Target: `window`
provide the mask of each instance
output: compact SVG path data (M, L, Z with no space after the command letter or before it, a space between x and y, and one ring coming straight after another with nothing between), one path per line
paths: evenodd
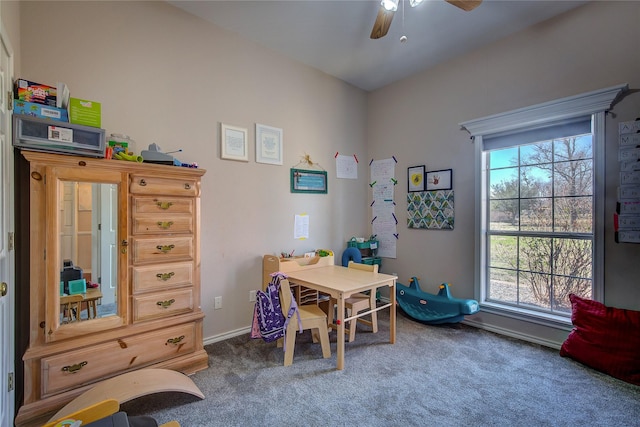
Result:
M485 301L494 303L564 316L570 316L569 294L574 293L585 298L593 298L594 217L593 212L594 178L593 137L589 118L585 132L488 151L492 139L486 139L483 159L486 169L484 187L485 197L482 209L487 210L485 227L486 254Z
M570 322L571 307L567 295L574 293L586 298L602 300L604 205L604 181L595 177L604 177L604 113L626 85L606 89L460 124L474 136L476 147L477 180L476 221L477 292L482 309L542 323L566 324Z

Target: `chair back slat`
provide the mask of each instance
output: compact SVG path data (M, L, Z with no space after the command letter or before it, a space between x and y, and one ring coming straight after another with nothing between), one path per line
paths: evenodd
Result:
M349 261L348 266L348 268L358 269L360 270L378 273L378 266L377 264L371 265L358 263L352 262L354 261Z
M286 319L291 305L292 298L292 294L290 286L288 279L282 279L280 282L280 294L281 306L282 312Z

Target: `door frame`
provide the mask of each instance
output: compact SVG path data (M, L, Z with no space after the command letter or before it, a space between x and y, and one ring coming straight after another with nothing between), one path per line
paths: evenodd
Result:
M0 98L4 104L4 120L6 120L6 132L4 141L0 141L2 168L1 192L6 208L4 222L0 226L0 239L2 239L2 247L6 249L6 253L0 261L0 267L5 273L0 279L8 284L8 291L5 297L6 311L0 312L0 326L6 333L2 334L3 339L0 345L3 349L0 367L0 398L4 403L3 412L0 416L0 425L13 425L16 405L17 385L23 383L22 378L18 379L15 363L17 359L15 337L15 329L16 325L15 316L16 291L15 252L15 221L14 176L14 153L12 143L12 115L11 104L14 67L14 53L6 30L0 16L0 48L6 50L7 56L7 62L6 67L0 75L3 80L1 85L3 92Z

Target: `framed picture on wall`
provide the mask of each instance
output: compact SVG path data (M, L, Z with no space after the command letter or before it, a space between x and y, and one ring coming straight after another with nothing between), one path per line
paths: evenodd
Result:
M247 129L228 125L221 123L221 158L224 159L248 162L248 152Z
M327 171L307 170L292 168L290 171L291 193L308 193L327 194L328 190L327 183Z
M439 190L447 190L452 189L452 169L446 169L448 170L430 171L426 173L426 191Z
M283 165L283 130L281 129L256 123L256 162L270 164L279 165Z
M408 168L408 192L415 192L424 191L424 185L425 165L419 166L413 166Z

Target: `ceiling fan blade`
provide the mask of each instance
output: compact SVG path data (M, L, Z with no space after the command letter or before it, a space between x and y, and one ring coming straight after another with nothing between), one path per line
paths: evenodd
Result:
M395 11L387 11L384 7L380 6L376 19L374 23L370 37L372 39L377 39L385 36L389 30Z
M474 9L480 5L482 1L483 0L445 0L449 3L465 11L470 11Z

